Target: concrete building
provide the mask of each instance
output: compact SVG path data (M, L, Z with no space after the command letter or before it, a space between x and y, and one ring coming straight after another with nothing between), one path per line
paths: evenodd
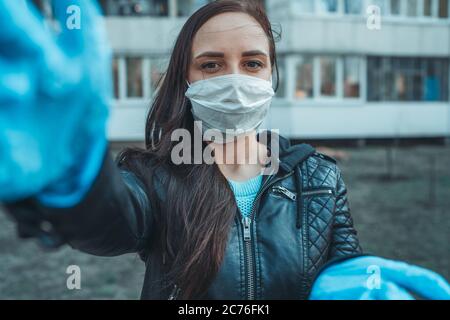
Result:
M283 31L278 46L280 73L280 86L265 127L279 129L282 134L294 139L337 139L450 137L450 17L449 0L266 0L265 5L275 29ZM112 141L141 141L144 137L145 118L158 80L164 71L178 32L189 14L209 0L101 0L105 12L108 31L115 55L113 67L115 83L115 100L109 132Z

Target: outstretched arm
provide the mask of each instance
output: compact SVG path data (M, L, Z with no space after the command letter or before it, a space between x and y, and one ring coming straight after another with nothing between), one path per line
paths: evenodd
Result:
M131 172L121 171L114 164L108 150L106 127L112 93L111 54L101 16L94 0L62 0L52 1L56 23L48 24L31 1L0 0L0 113L0 200L17 221L20 235L39 238L44 245L51 247L67 242L74 247L87 252L100 255L114 255L138 250L152 229L152 212L147 197L138 180ZM73 28L69 27L68 20L75 13L79 23Z

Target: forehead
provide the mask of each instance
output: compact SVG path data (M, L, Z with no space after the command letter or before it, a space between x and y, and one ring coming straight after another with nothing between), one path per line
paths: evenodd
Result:
M205 23L198 31L194 38L193 45L193 51L194 55L204 51L220 51L224 52L234 50L242 51L251 50L260 50L266 52L269 50L269 42L267 36L259 23L252 17L244 13L223 13L212 18Z

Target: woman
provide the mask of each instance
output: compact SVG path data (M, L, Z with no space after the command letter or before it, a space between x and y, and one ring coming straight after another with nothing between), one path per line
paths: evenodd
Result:
M146 272L142 295L146 299L305 299L309 297L314 280L326 266L362 255L349 210L346 186L334 159L319 153L307 144L291 146L286 138L269 133L270 139L264 139L266 132L257 131L266 114L273 94L271 76L277 73L277 65L274 34L266 15L259 5L249 1L224 0L210 3L200 9L189 18L178 36L167 71L161 82L146 123L146 149L127 149L120 154L115 164L104 143L104 134L93 135L93 128L81 130L90 142L69 158L53 179L42 179L46 185L33 191L13 193L25 195L21 199L3 196L8 202L7 207L19 224L21 236L37 236L50 247L68 243L74 248L94 255L109 256L137 252L146 264ZM205 133L200 154L210 154L215 161L190 161L196 150L195 139L181 142L174 141L173 134L182 128L192 136ZM239 129L231 135L221 135L228 129ZM174 161L177 155L186 161ZM259 161L250 161L256 154ZM321 281L320 291L326 292ZM85 89L95 96L95 90ZM205 129L216 129L212 134ZM333 288L340 288L336 281Z

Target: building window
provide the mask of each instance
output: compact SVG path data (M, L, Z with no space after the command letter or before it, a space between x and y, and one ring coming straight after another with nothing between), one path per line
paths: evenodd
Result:
M114 97L115 99L119 99L120 95L119 82L120 81L119 74L119 60L118 58L114 58L112 62L113 76L113 83Z
M416 0L407 0L407 7L406 5L407 12L407 16L412 17L414 17L418 15L418 1Z
M388 8L386 0L369 0L369 4L376 6L380 8L380 14L382 15L386 15Z
M449 0L390 0L390 11L391 15L398 16L408 17L413 18L419 17L432 18L441 18L448 19L449 15Z
M323 13L337 13L338 11L338 0L318 0L317 3L318 7L317 8L318 12Z
M433 14L432 10L433 8L433 1L431 0L424 0L423 9L423 16L426 17L431 17Z
M105 15L116 16L168 16L168 0L100 0L100 5L102 8Z
M344 3L344 10L345 14L350 14L357 15L362 13L363 2L360 0L345 0Z
M336 96L336 86L337 58L329 56L327 57L319 57L320 65L320 95L326 97L332 97Z
M445 59L437 59L433 60L429 59L424 61L425 76L424 83L424 93L423 91L425 101L449 101L449 85L448 81L449 69L449 61Z
M128 99L137 100L144 100L153 98L166 72L168 60L168 57L153 58L151 57L120 57L120 56L113 59L112 67L114 83L114 98L118 100L124 100Z
M449 16L449 0L439 0L438 5L439 3L438 10L438 14L439 18L448 18Z
M381 15L390 15L394 17L403 17L415 18L419 17L438 18L448 19L450 14L449 9L449 0L314 0L290 0L291 8L292 12L299 14L334 14L357 15L367 15L366 10L370 4L379 8Z
M163 58L156 59L156 58L150 60L150 97L154 96L165 75L167 67L167 59L161 59Z
M313 58L310 56L300 56L299 61L296 68L297 74L296 83L295 98L300 100L314 97L313 96L313 85L314 87L313 78Z
M362 58L358 56L320 55L313 56L311 55L300 55L300 56L291 57L295 64L295 75L291 75L295 82L294 99L299 100L311 99L313 100L330 99L362 99L362 94L365 87L365 79L362 81L365 68L365 64Z
M355 57L343 57L344 81L344 98L360 98L360 92L361 82L360 78L361 62L359 58Z
M368 101L448 101L449 97L448 81L449 77L449 60L440 58L413 58L369 57L368 62Z
M390 3L390 14L393 15L400 15L401 13L401 0L391 0Z
M126 66L127 88L127 98L143 98L143 77L142 68L143 66L141 58L126 58Z

